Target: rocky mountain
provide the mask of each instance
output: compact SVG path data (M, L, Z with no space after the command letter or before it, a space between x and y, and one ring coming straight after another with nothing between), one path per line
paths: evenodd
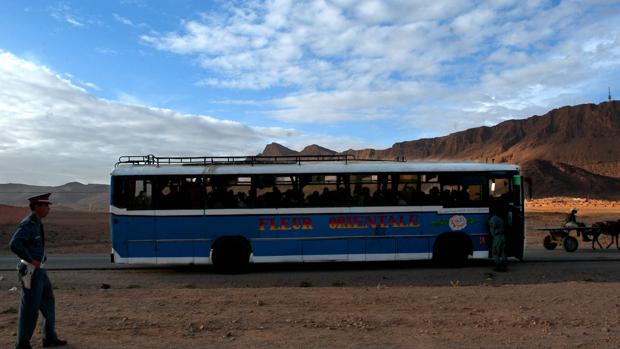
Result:
M315 144L307 146L300 152L300 155L334 155L338 154L337 152L320 146Z
M59 186L36 186L24 184L0 184L0 204L23 207L28 206L28 202L27 198L39 194L50 192L52 193L51 199L53 203L53 209L89 211L107 211L109 204L109 186L104 184L84 184L77 182L72 182Z
M620 102L614 101L597 104L586 104L555 109L541 116L534 116L521 120L508 120L492 127L478 127L441 137L400 142L387 149L370 149L348 150L343 153L355 155L359 159L392 159L403 158L409 161L422 160L426 161L467 160L482 162L509 162L521 165L525 175L532 177L534 197L542 197L560 195L612 199L620 199ZM271 150L266 148L263 154Z
M290 156L299 155L299 152L293 150L274 142L266 146L262 153L258 155L269 156Z

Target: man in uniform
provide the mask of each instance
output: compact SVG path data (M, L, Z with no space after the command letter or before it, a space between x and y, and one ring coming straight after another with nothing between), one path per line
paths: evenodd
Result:
M578 211L576 207L572 207L570 212L567 216L565 220L565 227L570 228L574 228L585 227L585 224L577 221L576 216ZM582 239L582 241L587 242L592 240L584 233L578 230L576 230L577 236L581 235Z
M16 349L31 349L30 341L36 326L39 310L43 315L42 327L42 347L53 347L66 345L66 341L59 339L55 330L55 302L52 287L44 266L46 261L45 250L45 239L42 221L48 214L50 210L49 193L29 198L31 212L19 225L10 242L10 248L21 260L18 266L20 282L22 286L21 301L19 314Z
M498 215L497 209L491 210L491 217L488 222L489 228L490 233L492 237L492 252L493 258L495 262L495 266L494 270L500 272L507 271L506 242L505 234L504 229L504 223L502 219Z

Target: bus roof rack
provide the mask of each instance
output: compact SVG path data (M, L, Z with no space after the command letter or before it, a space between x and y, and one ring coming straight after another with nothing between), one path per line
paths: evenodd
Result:
M177 157L173 156L159 157L152 154L141 156L121 156L115 166L123 164L140 165L154 165L158 166L163 165L200 166L209 165L235 165L248 164L252 165L263 164L301 164L302 162L325 161L338 161L347 163L349 161L357 160L354 155L350 154L320 155L294 155L272 156L179 156ZM382 161L380 160L368 160L371 161Z

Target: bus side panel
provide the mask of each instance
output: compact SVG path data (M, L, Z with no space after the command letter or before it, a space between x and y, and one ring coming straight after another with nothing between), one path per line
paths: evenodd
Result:
M110 214L110 235L113 251L117 253L120 257L128 257L127 244L127 239L128 233L127 229L123 229L121 225L119 225L120 220L120 216L114 214Z
M206 229L206 217L202 216L158 216L156 220L157 246L157 251L158 263L206 263L208 260L208 250L205 245L208 241L203 236Z
M482 252L488 252L488 242L487 214L473 213L438 214L433 212L422 213L388 214L390 213L357 215L344 213L340 214L284 215L220 216L207 216L207 238L214 240L222 236L236 235L245 237L251 242L254 262L345 260L354 261L423 259L432 257L432 250L437 237L443 233L455 231L463 232L470 236L474 250L474 256L480 257ZM373 218L372 224L367 218ZM343 217L344 221L337 221Z
M371 238L366 238L366 261L379 261L394 260L396 256L396 239L393 237L382 237L378 238L375 237Z
M430 258L429 245L429 239L424 237L399 237L396 242L397 243L396 260L424 259Z
M128 263L152 263L156 262L156 238L154 226L155 218L151 216L131 216L113 215L113 229L112 227L114 244L113 245L117 253L123 258L129 258Z
M302 245L303 261L348 261L349 246L346 238L341 239L334 239L326 240L322 239L312 240L304 240Z
M488 214L474 214L472 215L467 215L467 220L468 224L467 227L464 231L471 237L473 249L473 258L489 258L490 242L490 237L488 224L489 216Z
M435 242L440 235L444 233L457 232L462 232L469 236L472 243L473 251L473 257L478 258L487 258L489 249L488 245L490 241L487 220L488 222L488 214L483 214L479 213L469 214L452 213L450 214L437 214L428 216L422 225L430 227L424 232L430 235L429 241L429 253L431 258Z
M253 260L256 262L299 262L303 261L302 248L302 241L298 240L275 240L271 241L259 240L255 240L253 244Z
M366 245L365 238L350 238L347 243L348 247L348 256L347 261L365 261L366 257Z
M291 230L278 226L271 231L269 227L270 222L263 222L263 231L261 231L260 220L260 216L236 216L207 216L206 237L213 242L219 238L225 236L244 236L250 243L252 248L253 262L302 262L302 241L293 239L300 235L291 235Z

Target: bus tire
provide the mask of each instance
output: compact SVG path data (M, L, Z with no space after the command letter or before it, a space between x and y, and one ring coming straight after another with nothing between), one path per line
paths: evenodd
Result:
M578 241L575 237L571 236L568 236L564 238L562 243L564 248L567 252L574 252L578 247Z
M466 266L469 258L469 255L473 253L473 248L471 240L465 233L445 233L436 239L433 249L433 259L440 267L457 268Z
M243 272L247 270L251 253L251 248L249 243L244 237L224 237L215 241L212 248L211 259L216 272L226 274L234 274Z
M552 250L556 248L557 247L557 243L553 241L551 236L547 235L544 239L543 242L543 246L548 250Z

